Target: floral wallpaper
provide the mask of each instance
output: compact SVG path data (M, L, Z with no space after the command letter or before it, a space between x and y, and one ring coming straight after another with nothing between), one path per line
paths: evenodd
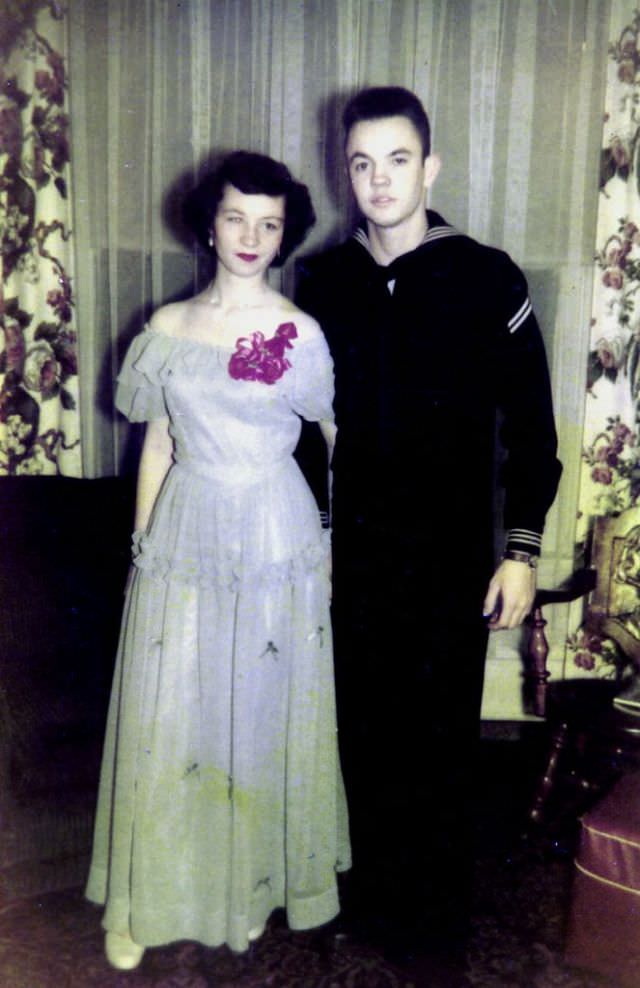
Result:
M590 348L587 372L587 388L581 490L578 527L578 549L585 547L594 516L611 516L640 505L640 459L638 453L640 421L640 12L624 3L614 2L612 24L618 15L619 31L609 44L609 59L600 174L600 190ZM568 640L568 652L575 670L613 677L625 662L614 642L582 625Z
M53 0L0 0L0 319L3 347L0 351L0 474L80 473L80 445L77 406L77 341L74 319L70 210L68 195L69 143L69 118L66 108L68 84L64 56L63 8Z

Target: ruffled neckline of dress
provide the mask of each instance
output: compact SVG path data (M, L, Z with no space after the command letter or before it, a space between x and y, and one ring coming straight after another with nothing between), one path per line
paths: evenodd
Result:
M140 373L152 383L159 381L163 383L171 370L180 367L186 372L206 371L221 366L226 366L233 351L233 347L224 348L219 345L206 343L202 341L169 335L146 327L133 340L131 346L131 362L134 369Z
M178 357L187 370L203 366L222 365L227 366L232 355L237 352L239 340L252 336L250 330L233 343L221 343L182 336L175 336L156 330L151 330L147 323L134 342L137 346L137 358L135 362L138 369L143 371L150 370L160 371L162 367L171 362L174 357ZM320 343L322 336L303 340L295 339L293 347L287 351L291 355L305 347Z
M233 353L236 343L221 343L214 341L202 340L184 336L176 336L157 330L151 329L147 323L139 335L142 342L151 340L158 341L158 345L170 349L209 351L215 354L224 353Z

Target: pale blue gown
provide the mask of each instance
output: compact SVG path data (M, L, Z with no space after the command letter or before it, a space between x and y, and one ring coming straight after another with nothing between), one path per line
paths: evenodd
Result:
M246 950L249 930L263 924L274 908L283 906L293 929L314 928L339 912L335 873L350 866L346 807L337 750L326 542L314 499L292 455L301 430L300 416L312 420L332 418L333 370L324 337L295 342L286 354L289 365L276 382L235 379L228 373L232 348L175 338L145 329L131 344L118 380L117 407L135 423L168 415L175 453L146 532L135 537L135 575L126 599L105 741L88 897L105 906L103 925L109 930L129 934L146 947L182 939Z

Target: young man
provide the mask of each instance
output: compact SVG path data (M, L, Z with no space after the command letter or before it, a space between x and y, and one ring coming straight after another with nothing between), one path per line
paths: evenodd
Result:
M347 242L300 263L299 305L320 320L335 361L337 441L333 461L334 620L340 743L350 808L354 861L352 906L370 934L407 949L463 945L466 932L472 862L470 816L487 631L516 627L530 611L535 591L535 569L546 513L554 498L560 473L546 358L523 275L504 252L475 243L425 207L425 194L439 173L440 161L430 151L429 122L419 99L400 87L364 89L351 100L344 113L346 163L363 224ZM493 535L496 418L499 412L505 457L500 471L506 494L504 513L508 534L503 557L494 572Z

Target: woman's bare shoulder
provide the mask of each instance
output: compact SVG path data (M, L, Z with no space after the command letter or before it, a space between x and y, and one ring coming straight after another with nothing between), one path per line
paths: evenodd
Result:
M177 337L186 335L186 328L189 324L189 317L192 310L192 300L187 300L165 304L154 311L147 324L151 331Z
M299 341L304 342L323 337L321 328L318 322L310 315L299 308L290 300L282 296L282 310L287 316L288 321L294 322L297 330Z

